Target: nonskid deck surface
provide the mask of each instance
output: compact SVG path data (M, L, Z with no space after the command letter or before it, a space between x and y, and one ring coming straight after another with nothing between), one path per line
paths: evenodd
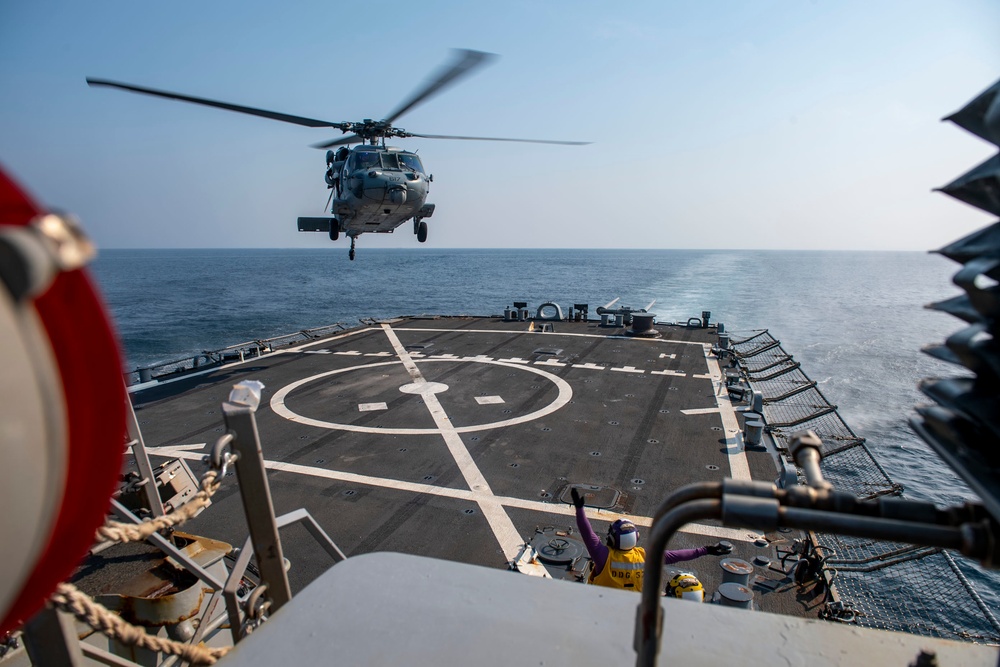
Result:
M595 530L602 534L611 520L628 515L642 528L667 493L685 484L729 477L774 480L774 466L768 452L742 450L737 409L720 386L721 371L710 347L717 339L714 329L660 326L661 339L626 338L624 329L601 328L596 322L556 322L554 332L528 332L528 323L469 317L401 320L361 328L137 393L134 400L146 444L152 455L199 459L223 431L220 407L234 383L255 378L266 386L257 419L277 514L305 507L348 555L379 551L398 551L500 568L540 526L576 527L567 494L570 483L594 486L595 500L614 507L589 510ZM247 533L234 476L228 476L212 507L185 528L192 532L241 545ZM775 559L775 546L787 546L786 535L771 535L772 546L756 547L754 531L691 524L671 542L670 548L688 548L727 539L737 547L734 555L748 560L760 555ZM328 556L297 526L282 531L292 588L300 589L331 565ZM803 614L809 604L770 593L788 587L776 570L758 567L757 601L763 609ZM705 557L682 566L696 572L710 592L722 580L716 557Z

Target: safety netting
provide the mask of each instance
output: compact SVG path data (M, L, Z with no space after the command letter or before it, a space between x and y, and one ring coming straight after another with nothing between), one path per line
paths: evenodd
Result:
M946 550L823 533L812 535L824 558L823 565L830 592L823 618L870 628L899 631L928 636L993 644L1000 643L1000 623L969 578L976 578L976 566L962 556ZM870 451L864 438L858 437L795 360L766 329L743 337L731 337L730 345L741 377L752 389L762 394L765 426L783 457L790 461L787 444L793 433L809 429L823 440L822 474L835 488L868 499L886 495L903 496L902 486L894 482Z

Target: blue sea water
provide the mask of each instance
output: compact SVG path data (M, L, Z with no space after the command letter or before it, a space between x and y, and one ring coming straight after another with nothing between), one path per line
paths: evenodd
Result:
M114 315L127 357L126 370L166 361L237 343L339 322L355 325L359 318L428 313L494 315L514 301L590 304L591 311L619 296L621 305L651 308L659 321L684 321L706 310L735 333L767 328L798 361L857 434L867 438L872 451L893 478L906 487L906 496L950 505L972 497L972 492L913 434L906 422L915 404L926 401L915 387L921 378L961 372L920 352L921 346L939 342L962 326L962 322L923 306L959 293L949 280L959 266L939 256L925 253L726 250L549 250L359 249L357 261L349 262L343 249L220 250L105 250L93 266L93 273ZM1000 606L1000 576L980 573L976 581L994 607Z

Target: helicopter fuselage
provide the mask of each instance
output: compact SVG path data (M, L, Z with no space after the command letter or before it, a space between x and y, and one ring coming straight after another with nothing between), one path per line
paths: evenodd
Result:
M351 236L372 232L390 233L409 219L429 217L433 208L424 207L429 190L430 178L416 154L392 147L362 145L350 151L328 155L327 184L334 192L330 210L341 232Z
M298 217L298 231L328 232L331 240L336 241L342 232L351 239L349 258L354 260L356 238L364 233L390 233L406 221L413 220L413 231L420 243L427 241L428 227L424 219L432 215L435 205L425 203L432 177L428 175L416 153L386 146L386 139L392 137L561 144L581 144L585 142L411 133L392 124L399 118L493 58L492 54L469 50L457 50L453 60L400 105L381 120L335 121L316 119L103 79L87 78L88 85L108 87L247 114L308 127L338 129L347 136L313 146L317 148L339 148L326 153L326 182L331 191L329 217ZM356 143L361 144L352 149L347 146Z

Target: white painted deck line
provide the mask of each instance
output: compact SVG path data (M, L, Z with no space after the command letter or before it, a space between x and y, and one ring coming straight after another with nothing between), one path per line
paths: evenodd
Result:
M504 553L506 560L512 561L516 559L523 541L503 507L496 499L486 479L481 472L433 391L427 391L420 394L451 454L470 489L480 495L476 500ZM428 384L391 327L383 323L382 328L394 350L416 385L424 385ZM543 573L545 569L539 566Z
M738 418L729 397L727 392L720 392L723 382L723 375L716 357L709 355L711 346L705 345L705 350L710 379L712 380L715 397L719 410L726 439L727 453L730 466L730 475L733 479L750 480L751 476L743 445Z
M359 351L350 351L337 351L332 353L336 355L347 356L362 356L362 353Z
M703 344L695 341L678 340L659 338L643 338L623 336L612 336L596 334L588 334L557 332L545 332L544 337L557 337L561 336L572 337L597 338L629 340L633 340L640 343L655 344L668 343L682 345L695 345L703 348ZM523 334L525 330L502 330L498 329L490 330L460 329L429 328L397 327L393 330L400 331L423 332L437 332L454 333L458 331L462 333L501 334L507 334L511 336L517 336Z
M363 412L370 411L374 411L387 410L388 408L386 402L377 402L373 403L362 403L358 405L359 411Z
M403 435L440 434L439 428L379 428L360 425L329 422L297 414L285 405L285 398L298 387L323 378L359 370L369 370L378 367L401 365L401 360L392 360L336 369L298 380L278 389L271 398L269 404L274 413L292 422L328 429L365 433ZM558 388L558 393L555 399L547 405L531 413L499 421L452 429L460 433L467 433L505 427L528 422L541 418L558 410L570 401L573 393L569 384L563 379L547 371L528 365L514 365L496 361L490 362L483 361L474 363L485 363L518 369L544 377ZM461 362L461 359L428 359L423 363L440 363Z
M392 489L479 503L481 494L467 490L382 478L296 464L264 460L267 469L375 487ZM563 503L552 503L509 497L488 495L489 499L504 506L571 517L575 516L574 507ZM752 542L761 535L749 529L737 529L701 524L687 524L680 532L714 538ZM627 518L638 526L647 527L652 525L651 517L627 515L588 508L587 515L591 520L609 522L619 518ZM203 454L180 449L181 446L147 447L148 454L156 456L202 461Z
M499 361L520 364L530 364L530 360L525 360L518 357L512 357L514 358L499 359Z
M174 445L169 446L169 449L177 451L195 451L204 449L207 443L194 443L190 444ZM151 448L147 448L147 450Z
M364 353L363 356L370 357L388 357L393 356L391 352L383 351L382 352L370 353Z
M602 371L607 368L590 362L582 364L573 364L572 367L575 368L585 369L592 370L597 370Z
M540 361L535 361L535 365L543 366L560 367L565 367L567 364L550 359L546 360Z
M718 406L713 408L707 408L691 409L681 410L680 412L685 415L695 415L708 414L719 413L722 411Z
M676 358L676 354L670 354L660 353L658 358L663 359L665 358L674 359Z
M670 370L664 370L660 371L650 371L650 374L655 375L671 376L682 377L686 377L686 373L678 371Z
M636 367L626 365L622 367L611 367L609 370L618 372L633 373L642 374L646 371L634 368Z
M694 374L690 377L700 379L716 380L718 377L710 373L706 374ZM715 364L717 369L719 367L716 360Z
M307 354L331 354L331 351L327 349L322 349L320 350L306 350L302 353Z

